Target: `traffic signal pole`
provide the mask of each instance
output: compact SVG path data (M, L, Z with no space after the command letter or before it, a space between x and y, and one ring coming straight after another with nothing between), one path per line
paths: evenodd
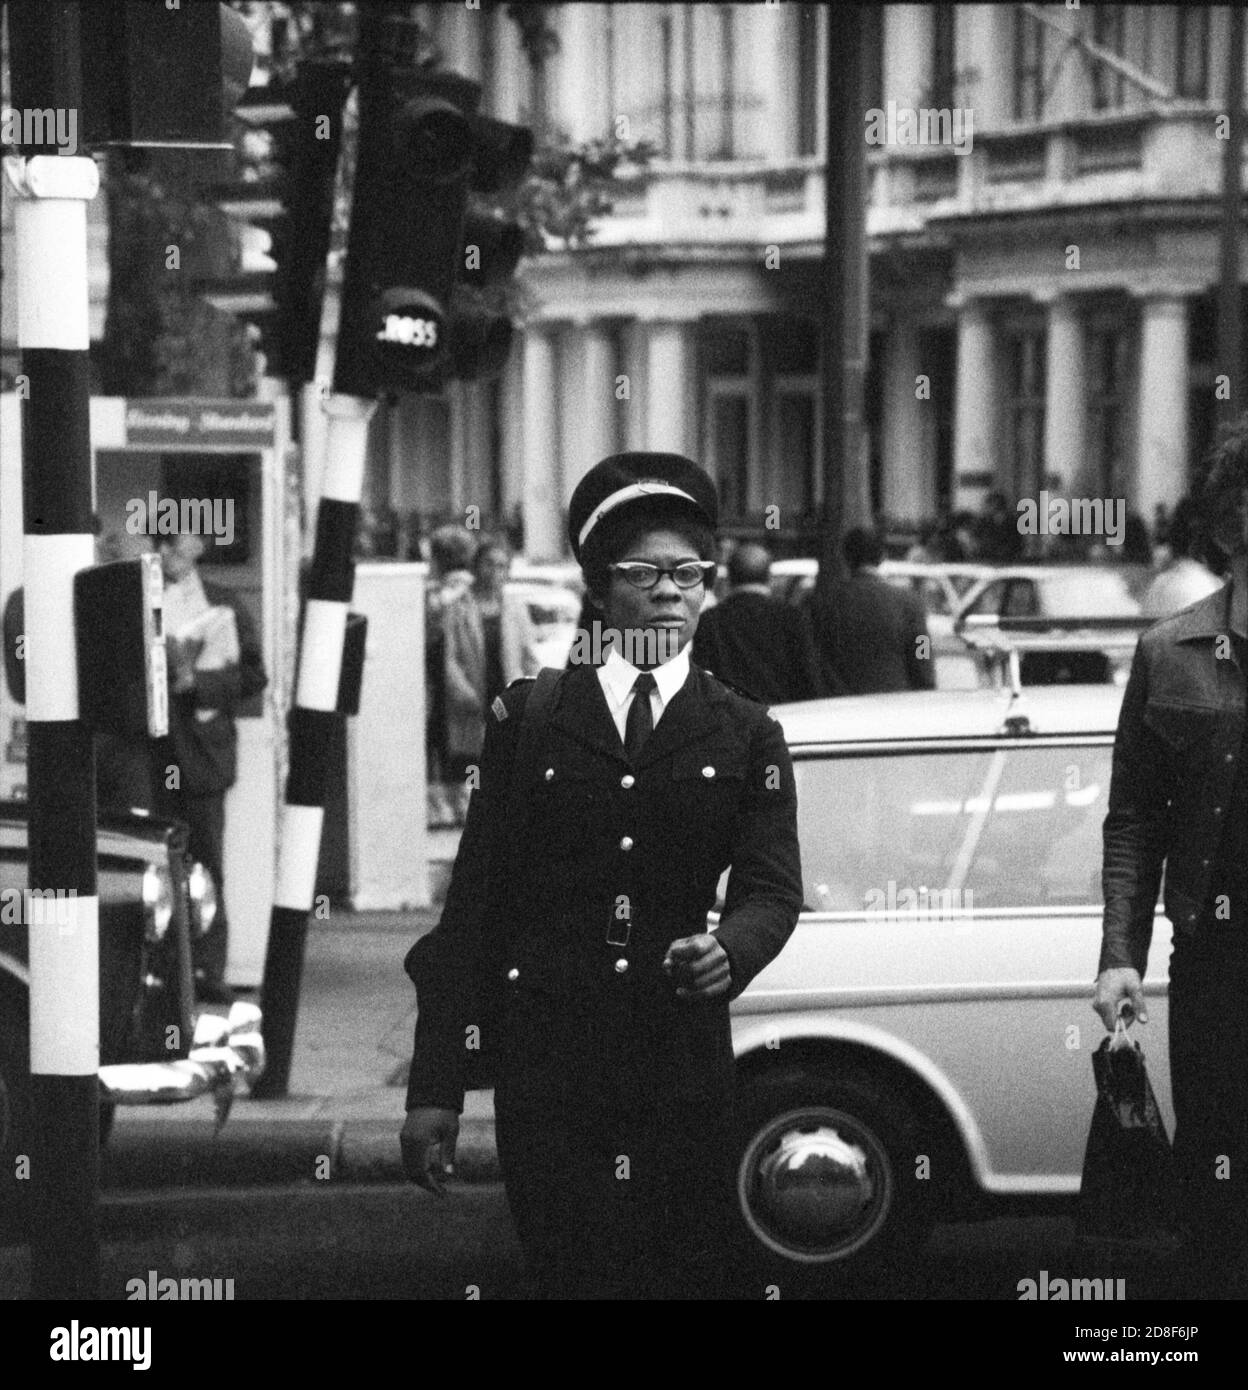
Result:
M94 564L89 416L87 203L98 191L98 172L91 158L61 154L50 145L21 145L22 156L5 159L5 172L15 193L17 335L21 358L26 683L29 793L27 926L29 939L32 1136L29 1173L32 1188L31 1289L36 1299L95 1299L99 1292L99 982L94 751L91 732L80 720L73 610L74 575ZM79 111L79 8L76 4L9 5L13 109L34 112Z
M354 542L358 526L367 447L368 424L377 402L335 393L325 401L328 424L326 473L318 509L308 594L303 609L295 701L289 720L289 772L278 828L278 865L261 997L267 1052L266 1069L252 1093L261 1098L282 1097L288 1093L308 921L314 905L315 884L335 734L344 715L338 709L349 606L354 586Z

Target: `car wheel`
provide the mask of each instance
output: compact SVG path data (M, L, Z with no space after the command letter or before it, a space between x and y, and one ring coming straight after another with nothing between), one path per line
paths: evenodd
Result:
M737 1162L737 1205L755 1266L784 1286L819 1288L840 1285L859 1288L883 1279L893 1291L908 1283L915 1255L933 1226L928 1184L916 1176L916 1159L922 1149L915 1120L886 1078L863 1071L786 1070L763 1073L744 1079L738 1101L740 1139Z
M29 1069L23 1053L6 1039L0 1036L0 1212L5 1226L15 1230L21 1229L20 1213L30 1184L17 1176L17 1155L29 1153L31 1129L31 1107Z

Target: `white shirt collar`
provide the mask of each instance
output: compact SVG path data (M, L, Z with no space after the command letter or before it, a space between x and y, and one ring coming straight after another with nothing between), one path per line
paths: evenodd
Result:
M613 711L622 707L631 694L640 668L627 661L613 644L598 671L599 678ZM652 693L652 700L657 693L662 710L688 679L690 667L689 645L686 645L674 658L652 670L656 683L656 691Z

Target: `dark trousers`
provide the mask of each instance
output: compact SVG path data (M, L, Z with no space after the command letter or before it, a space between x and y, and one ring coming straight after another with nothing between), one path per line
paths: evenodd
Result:
M158 814L185 821L189 828L189 852L192 858L201 862L213 876L218 902L216 917L210 931L192 942L192 961L196 979L210 985L218 986L224 983L228 943L228 926L225 909L223 866L225 794L191 795L162 788L159 793L160 803Z
M1177 938L1171 962L1169 993L1170 1068L1176 1123L1174 1150L1183 1191L1184 1215L1193 1233L1184 1279L1189 1297L1248 1298L1248 933L1242 924L1211 921L1191 938Z
M547 1113L544 1117L514 1111L496 1095L496 1137L510 1209L539 1299L719 1299L746 1296L741 1249L734 1216L727 1127L712 1119L710 1129L684 1122L679 1130L648 1119L611 1122Z

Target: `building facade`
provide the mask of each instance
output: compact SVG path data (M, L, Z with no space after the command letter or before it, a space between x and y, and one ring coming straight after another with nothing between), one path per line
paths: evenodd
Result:
M944 509L977 508L988 491L1119 497L1148 520L1183 494L1214 429L1218 232L1229 19L1226 7L1058 4L880 5L868 10L867 143L870 323L861 508L910 527ZM543 8L553 39L538 63L506 8L447 2L416 7L449 66L483 83L483 110L579 142L609 136L652 141L658 156L623 183L590 248L529 258L521 271L531 308L504 376L493 382L455 383L440 397L407 396L377 411L365 500L420 529L466 514L522 523L525 551L534 560L564 555L563 505L582 472L611 450L642 447L689 452L716 475L729 530L769 532L787 549L801 545L822 502L820 359L827 51L837 40L837 7L784 2L744 4L553 4ZM318 414L313 391L303 411L310 485L317 475Z
M943 508L977 508L987 491L1120 497L1147 519L1179 498L1214 431L1218 205L1224 144L1228 10L1222 7L883 5L869 12L867 101L879 119L864 115L869 187L868 492L872 509L899 524L916 524ZM551 5L557 47L545 66L546 122L575 141L615 134L653 140L659 156L621 195L590 249L529 260L524 272L535 306L504 379L493 387L457 387L444 402L409 402L387 426L392 502L421 504L431 487L458 507L479 498L523 517L526 550L535 557L562 553L561 504L585 468L613 448L672 448L701 458L718 478L726 518L733 529L801 531L821 503L819 329L826 123L823 68L837 29L836 8L786 3L746 5ZM462 6L427 7L449 64L482 80L495 115L532 120L533 72L511 24ZM1078 32L1118 64L1071 42Z

